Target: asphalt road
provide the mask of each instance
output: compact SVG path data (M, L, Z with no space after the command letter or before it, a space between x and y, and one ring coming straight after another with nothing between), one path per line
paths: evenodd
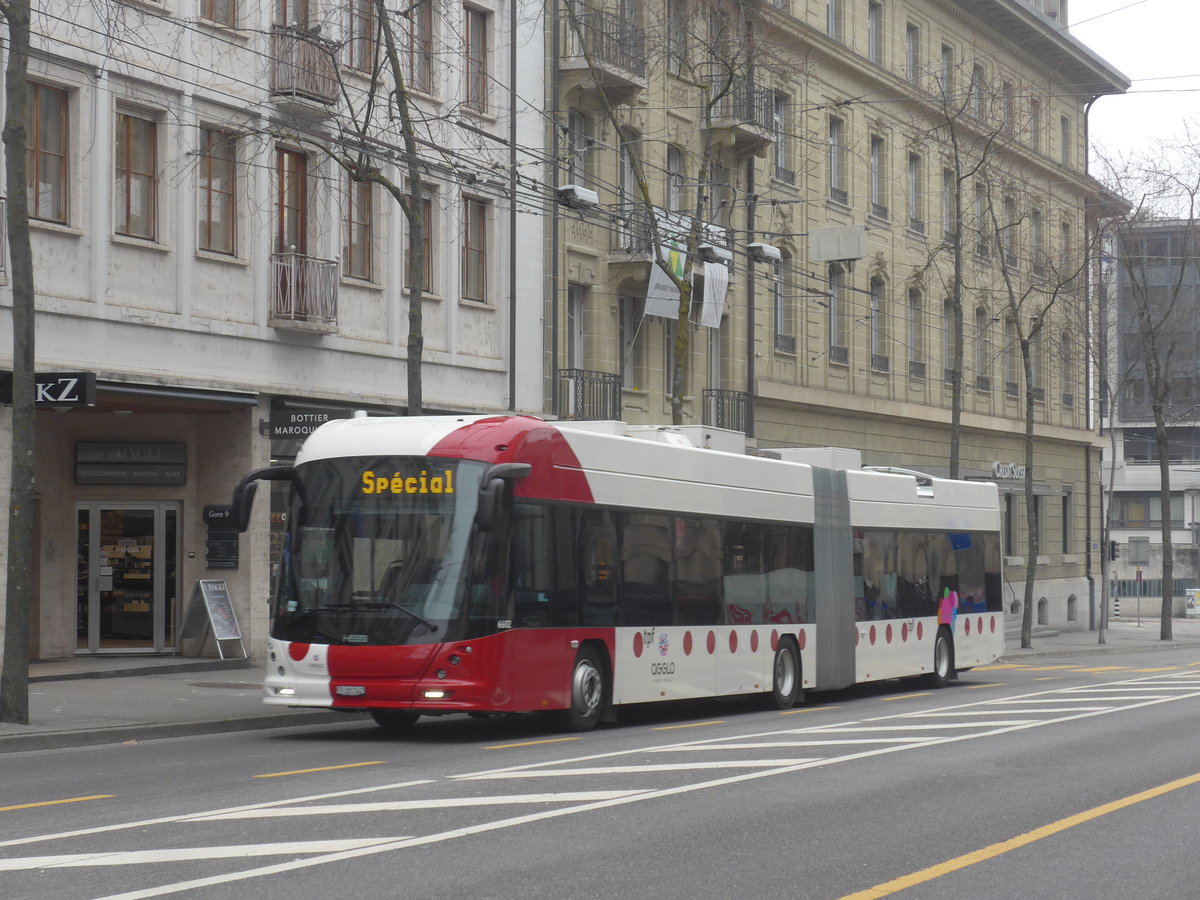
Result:
M192 897L617 898L865 897L936 898L1178 898L1196 895L1200 869L1195 812L1200 796L1200 648L1137 654L1075 656L978 669L942 692L896 682L816 697L786 713L731 701L637 708L589 735L564 735L538 717L481 720L456 717L421 722L410 738L391 738L357 716L333 725L5 755L0 761L0 896L25 898Z

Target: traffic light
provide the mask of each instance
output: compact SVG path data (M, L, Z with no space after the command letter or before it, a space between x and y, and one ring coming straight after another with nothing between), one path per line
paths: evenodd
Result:
M1119 546L1117 540L1110 540L1109 549L1109 560L1117 560L1119 556Z

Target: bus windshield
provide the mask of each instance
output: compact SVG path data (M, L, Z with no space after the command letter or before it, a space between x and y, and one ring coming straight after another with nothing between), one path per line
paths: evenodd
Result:
M470 548L483 464L453 459L405 458L329 458L299 465L292 496L271 634L278 639L333 644L370 645L430 644L447 640L464 602Z

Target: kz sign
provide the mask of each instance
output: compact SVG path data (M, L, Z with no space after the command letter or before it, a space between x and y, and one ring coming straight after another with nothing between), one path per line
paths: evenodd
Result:
M40 408L59 407L94 406L96 395L96 375L90 372L56 372L54 373L35 373L35 406ZM0 402L12 403L12 372L0 373Z

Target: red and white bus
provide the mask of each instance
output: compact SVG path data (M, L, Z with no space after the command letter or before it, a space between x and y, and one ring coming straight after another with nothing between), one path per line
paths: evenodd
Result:
M854 450L767 451L771 458L693 447L675 429L629 428L618 422L550 422L527 416L446 416L402 418L356 418L326 423L305 441L293 465L250 472L234 494L235 515L244 531L258 480L290 480L292 498L272 617L265 703L368 711L384 728L405 729L423 715L557 711L567 728L585 731L620 704L759 693L786 709L807 690L837 689L861 682L921 675L941 687L960 670L992 661L1003 652L998 493L991 483L945 480L904 471L863 469Z

